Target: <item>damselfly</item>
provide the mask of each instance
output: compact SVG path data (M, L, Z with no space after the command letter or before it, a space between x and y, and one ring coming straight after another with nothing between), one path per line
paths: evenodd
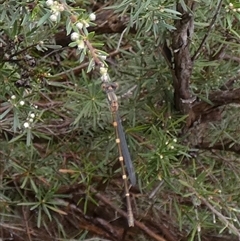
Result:
M117 89L117 84L115 83L103 82L102 87L107 96L108 101L110 106L110 108L113 118L113 125L115 129L116 138L116 142L118 147L119 157L119 161L121 166L122 174L122 178L124 182L126 200L127 204L128 220L129 227L134 226L134 219L131 204L128 184L127 179L127 177L124 164L126 165L128 174L132 185L136 185L136 179L135 172L131 159L126 140L125 136L120 117L118 111L119 106L117 97L115 93L116 87Z

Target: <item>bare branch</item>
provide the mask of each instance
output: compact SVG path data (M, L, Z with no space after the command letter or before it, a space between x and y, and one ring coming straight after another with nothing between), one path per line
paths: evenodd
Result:
M219 15L221 7L222 7L222 0L221 0L218 5L216 11L215 15L213 16L212 20L209 25L208 30L203 39L199 47L194 54L192 58L192 62L193 61L199 56L200 52L208 37L211 31L214 26L214 24L216 21L218 15Z

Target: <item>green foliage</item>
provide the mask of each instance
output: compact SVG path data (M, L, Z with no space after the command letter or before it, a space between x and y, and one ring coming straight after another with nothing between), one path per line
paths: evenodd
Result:
M77 5L72 1L66 1L65 9L57 14L43 1L32 2L7 0L0 3L0 85L1 89L0 96L0 209L1 223L14 226L27 213L25 220L56 239L81 240L91 237L87 229L74 228L70 221L73 209L83 220L89 221L93 211L100 202L92 191L91 187L104 191L115 203L120 203L116 189L120 194L120 170L116 167L117 151L112 118L105 95L102 93L99 66L107 68L107 76L113 82L118 81L119 109L127 140L138 178L139 188L143 194L154 193L153 198L136 198L138 214L135 219L143 220L145 216L153 216L157 221L163 212L169 213L174 222L178 232L184 233L187 240L202 240L211 234L238 236L239 224L239 182L240 167L238 153L212 150L200 150L189 142L182 128L187 118L174 110L172 75L159 49L159 45L165 41L171 46L170 37L175 29L174 22L182 17L176 10L176 3L180 3L183 9L189 9L184 1L128 1L114 1L114 5L105 7L113 10L122 17L128 15L129 21L123 33L97 35L88 29L96 25L89 15L90 1L80 1ZM239 1L223 1L214 25L210 32L200 56L195 60L191 83L191 92L209 104L209 94L214 90L219 90L239 69L239 62L231 58L227 60L214 58L227 44L226 56L233 54L239 57ZM231 140L227 148L239 144L239 120L238 105L227 105L221 121L209 124L206 136L210 147L226 139ZM191 54L196 52L207 31L216 9L216 1L199 1L199 7L194 11L195 21L195 30L191 43ZM61 29L70 42L63 47L57 41L57 34ZM235 81L234 88L239 88L239 83ZM65 224L67 219L71 224L71 228ZM130 89L134 89L130 95L126 95ZM77 33L73 39L73 32Z

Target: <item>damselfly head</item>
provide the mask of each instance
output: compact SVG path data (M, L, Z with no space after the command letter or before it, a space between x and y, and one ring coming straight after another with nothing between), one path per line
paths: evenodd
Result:
M109 92L113 92L118 88L118 84L116 83L106 83L106 82L101 85L101 86L104 92L109 93Z

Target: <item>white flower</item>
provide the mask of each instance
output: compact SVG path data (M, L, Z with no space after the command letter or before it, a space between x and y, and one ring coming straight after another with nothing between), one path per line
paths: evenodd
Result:
M100 67L100 74L103 75L107 74L108 69L104 67Z
M52 22L56 22L57 20L57 16L54 14L53 13L50 17L50 19Z
M176 144L177 140L175 137L173 140Z
M76 25L76 26L80 31L83 27L83 23L82 22L78 22Z
M107 56L103 55L99 55L99 56L102 60L106 60Z
M31 119L30 117L29 122L31 122L32 124L33 120L32 117Z
M79 38L79 34L77 32L73 32L71 35L71 40L74 41L78 40Z
M33 113L31 113L30 116L31 118L35 118L35 114Z
M54 13L53 11L53 16L54 14L57 18L60 14L60 12L59 11L55 11Z
M102 82L106 82L109 81L109 78L107 74L105 74L101 76L101 80Z
M79 50L80 50L84 49L85 45L83 40L79 40L81 41L78 41L78 45L77 46Z
M53 0L47 0L46 3L47 6L49 7L53 5Z
M91 21L95 21L96 19L96 15L93 13L92 12L89 16L89 18Z
M22 107L25 103L23 100L19 102L19 103Z
M17 96L13 95L11 97L12 100L16 99L16 97Z
M29 126L30 126L28 122L26 122L23 124L24 128L29 128Z
M63 4L60 4L59 7L59 11L62 12L64 11L64 7Z

